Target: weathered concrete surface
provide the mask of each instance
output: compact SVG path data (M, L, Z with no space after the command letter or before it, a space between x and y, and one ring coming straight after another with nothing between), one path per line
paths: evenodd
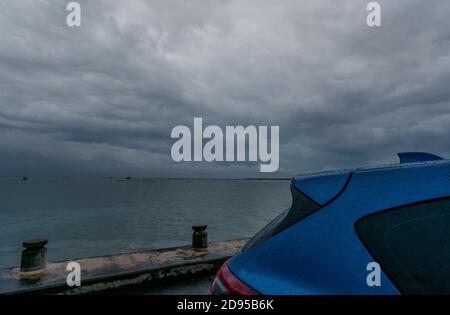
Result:
M50 293L73 294L83 294L94 293L114 289L122 289L128 287L134 287L170 281L200 277L214 273L223 262L234 254L246 243L247 239L235 240L210 243L206 249L194 249L190 246L121 254L72 260L78 262L81 267L81 287L69 288L66 283L66 278L69 272L66 268L68 261L47 264L44 275L37 281L32 282L20 279L20 273L19 268L13 268L0 270L0 294L21 294L25 293L34 294Z

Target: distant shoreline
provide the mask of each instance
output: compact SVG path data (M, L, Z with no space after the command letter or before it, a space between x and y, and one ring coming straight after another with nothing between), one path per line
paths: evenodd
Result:
M145 180L211 180L224 181L247 180L266 181L270 180L275 181L286 180L290 180L291 178L235 178L226 178L188 177L178 177L180 178L172 177L117 177L107 176L103 177L91 176L0 176L0 179L17 179L21 180L44 179L72 179L101 180L111 180L122 181Z

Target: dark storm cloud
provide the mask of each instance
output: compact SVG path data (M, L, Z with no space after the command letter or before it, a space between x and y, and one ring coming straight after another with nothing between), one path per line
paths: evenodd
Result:
M66 27L65 1L8 1L2 1L0 13L0 173L6 175L115 175L180 177L191 176L217 176L238 177L261 176L257 164L175 163L170 156L170 129L179 124L192 125L194 117L204 117L204 124L231 125L280 125L280 170L274 176L290 176L299 172L395 161L393 153L401 151L430 151L449 157L450 115L450 3L446 1L382 1L382 28L373 30L366 26L366 1L299 0L267 1L174 1L80 1L82 9L82 28Z

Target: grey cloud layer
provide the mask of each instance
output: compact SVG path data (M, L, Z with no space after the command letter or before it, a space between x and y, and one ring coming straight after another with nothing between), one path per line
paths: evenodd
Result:
M179 124L192 125L193 117L201 116L207 124L228 125L280 125L280 171L274 176L290 176L298 172L394 161L394 153L401 151L430 151L449 157L450 115L450 2L443 0L428 2L416 0L382 1L382 29L369 29L365 23L366 14L364 1L303 0L263 1L200 0L180 1L82 1L82 27L71 29L65 25L66 14L64 1L46 1L4 0L0 12L0 175L114 175L183 177L188 176L259 176L257 164L177 164L170 159L170 129Z

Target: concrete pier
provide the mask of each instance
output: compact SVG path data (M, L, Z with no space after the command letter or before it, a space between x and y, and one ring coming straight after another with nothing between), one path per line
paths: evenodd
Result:
M94 294L112 290L142 287L149 287L158 283L167 283L202 277L214 274L223 262L235 254L249 239L234 240L208 243L207 247L199 249L190 246L144 251L97 257L76 259L72 260L52 263L48 262L45 267L42 276L34 280L22 279L20 267L11 268L0 270L0 294ZM81 268L81 286L70 287L66 284L66 279L70 272L66 270L67 266L71 261L77 262Z

